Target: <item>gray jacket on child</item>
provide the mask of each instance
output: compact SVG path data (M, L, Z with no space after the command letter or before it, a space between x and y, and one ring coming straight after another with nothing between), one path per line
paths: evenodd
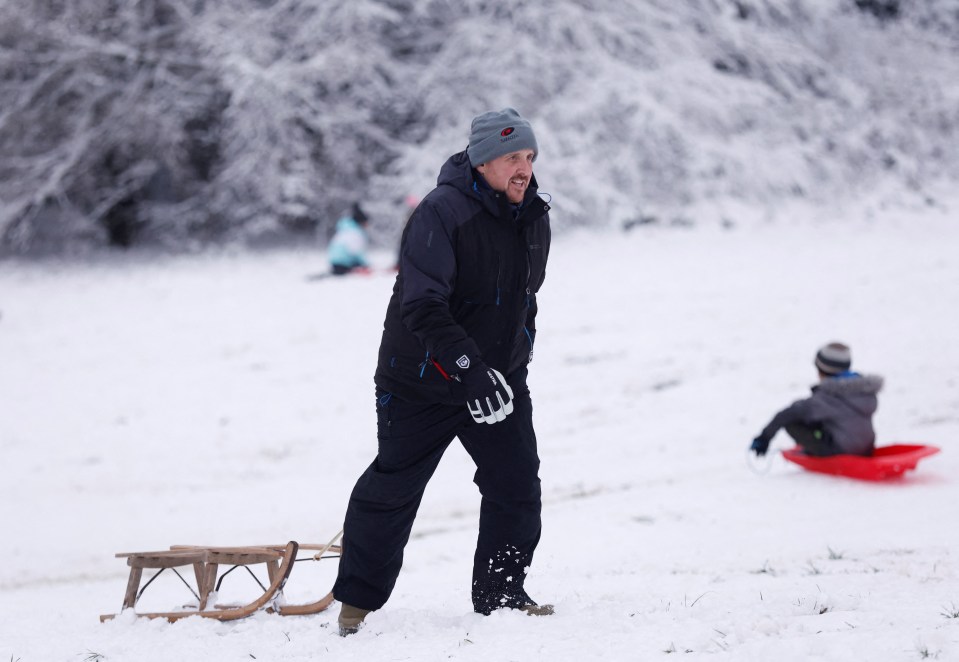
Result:
M883 384L883 377L854 373L846 373L833 377L828 377L812 388L812 396L794 403L777 414L758 437L768 444L780 428L798 424L815 429L820 429L831 438L839 453L871 456L875 442L875 434L872 423L872 417L878 406L877 395Z

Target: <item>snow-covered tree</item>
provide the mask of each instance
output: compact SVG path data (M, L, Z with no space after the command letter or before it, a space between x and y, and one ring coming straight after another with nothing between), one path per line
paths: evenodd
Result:
M202 191L218 158L214 137L228 97L187 31L187 19L176 4L160 0L131 3L97 0L78 2L49 0L32 3L5 3L0 10L0 43L2 47L4 104L0 118L0 152L4 170L0 185L0 239L5 248L15 250L59 250L77 244L132 245L143 233L158 239L203 214L193 202Z
M856 200L932 203L959 178L959 17L954 0L708 0L621 2L603 0L36 0L0 3L0 253L63 252L92 246L158 244L180 249L198 243L323 236L341 210L357 199L372 213L372 230L389 243L399 234L404 196L428 191L444 158L466 146L470 118L481 111L511 105L533 120L542 151L536 167L541 187L554 198L555 227L678 220L713 222L748 207L772 214L794 201L829 208Z

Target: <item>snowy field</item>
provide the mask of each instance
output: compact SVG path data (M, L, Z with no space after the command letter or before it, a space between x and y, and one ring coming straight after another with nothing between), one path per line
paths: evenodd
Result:
M343 640L335 633L335 609L312 617L257 616L228 624L194 617L174 624L123 617L101 625L97 616L120 609L127 569L114 552L163 549L173 544L323 543L339 530L351 485L376 452L371 375L392 275L309 282L304 277L325 268L321 250L167 258L120 257L92 264L0 263L0 654L2 662L324 660L860 660L959 660L959 325L959 226L944 213L841 223L815 220L724 229L641 228L627 234L577 234L556 238L540 303L538 344L530 378L542 461L544 534L526 587L536 600L556 603L557 615L538 619L507 612L484 618L471 612L468 587L479 502L469 458L458 444L451 447L425 497L394 596L358 635ZM886 377L875 422L880 444L923 441L943 448L899 482L876 484L806 473L774 454L767 472L747 462L746 447L776 410L805 395L815 376L812 359L816 347L834 339L852 345L854 368ZM285 592L289 603L315 599L330 590L336 562L296 564ZM171 609L191 597L175 577L164 573L143 597L143 609ZM256 586L237 572L229 578L238 593ZM782 432L772 449L788 447Z

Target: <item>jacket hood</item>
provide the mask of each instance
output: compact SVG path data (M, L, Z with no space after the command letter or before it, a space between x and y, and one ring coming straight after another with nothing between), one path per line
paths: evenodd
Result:
M867 375L861 376L857 375L847 377L826 379L818 385L813 387L813 391L834 396L843 400L850 406L865 415L871 415L876 411L878 402L876 396L883 386L883 378L876 375Z
M814 388L823 392L838 395L875 395L880 391L883 385L884 381L882 377L877 375L863 375L843 378L828 378Z

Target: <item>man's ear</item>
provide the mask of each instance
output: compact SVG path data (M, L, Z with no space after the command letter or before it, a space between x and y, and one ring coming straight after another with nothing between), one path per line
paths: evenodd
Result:
M476 166L475 169L482 174L485 174L485 163Z

